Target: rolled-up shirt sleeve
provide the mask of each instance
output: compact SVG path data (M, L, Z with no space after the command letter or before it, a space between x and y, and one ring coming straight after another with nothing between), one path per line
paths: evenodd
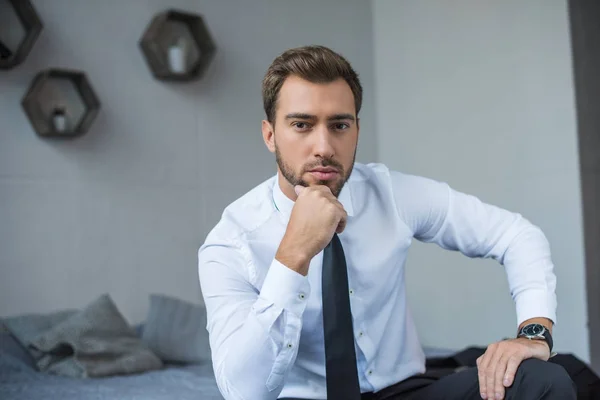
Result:
M504 266L507 274L511 295L516 304L517 320L518 325L533 317L545 317L556 323L556 278L548 240L539 228L520 215L480 201L477 197L456 191L444 183L421 177L392 172L391 177L395 200L399 214L412 231L415 238L421 241L435 243L446 249L459 251L468 257L493 258Z
M283 387L286 375L296 358L302 325L302 317L310 291L310 285L306 277L288 268L274 258L259 291L250 283L248 263L242 248L232 244L204 244L198 252L200 284L207 311L207 324L216 379L221 393L227 400L276 399Z

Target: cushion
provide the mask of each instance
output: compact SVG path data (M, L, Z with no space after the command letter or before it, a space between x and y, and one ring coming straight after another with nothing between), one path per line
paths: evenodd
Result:
M151 350L146 347L118 310L109 295L104 294L82 310L31 340L29 348L36 360L39 370L51 373L75 377L96 377L137 373L158 369L162 367L162 362Z
M139 323L134 326L135 331L138 336L141 337L143 333L144 325L143 323Z
M205 307L165 295L154 294L150 295L150 305L148 314L143 328L142 339L163 361L177 363L196 363L211 362L210 349L206 324L206 311Z
M46 313L31 313L8 317L2 319L3 324L8 331L26 348L29 344L31 340L40 334L47 331L79 311L75 309L66 309L64 310L54 311Z
M0 355L9 355L20 361L24 364L33 369L37 369L34 359L15 337L11 333L7 332L0 332Z

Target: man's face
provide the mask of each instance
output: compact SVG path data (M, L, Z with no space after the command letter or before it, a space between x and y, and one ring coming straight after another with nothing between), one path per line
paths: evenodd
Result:
M342 78L330 83L312 83L295 76L289 76L281 87L276 107L275 125L263 120L263 136L269 150L275 153L280 174L285 178L285 182L280 181L283 190L289 196L294 194L293 186L327 185L336 197L351 174L355 159L359 129L355 111L354 96L348 84Z

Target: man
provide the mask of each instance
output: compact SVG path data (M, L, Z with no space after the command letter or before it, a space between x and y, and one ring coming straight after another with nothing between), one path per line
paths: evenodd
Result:
M220 220L199 250L199 278L207 310L214 370L220 390L226 399L318 399L341 400L364 399L575 399L573 383L563 368L547 361L551 354L551 333L556 311L555 281L548 243L541 231L519 215L483 203L476 198L453 190L442 183L389 170L382 164L355 164L362 90L357 74L343 57L325 47L311 46L288 50L274 60L263 81L263 99L266 118L262 123L263 140L276 159L279 172L227 207ZM425 372L424 357L406 301L404 265L412 238L460 251L470 257L491 257L504 264L517 310L520 337L492 344L478 361L476 367L437 380Z

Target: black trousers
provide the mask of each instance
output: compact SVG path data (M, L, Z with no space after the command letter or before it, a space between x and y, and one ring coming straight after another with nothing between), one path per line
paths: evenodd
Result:
M375 393L363 393L362 400L481 400L477 372L477 368L466 368L464 370L440 377L440 374L427 372L410 378ZM512 386L506 389L505 400L573 400L577 399L575 385L563 367L559 365L535 359L527 359L519 367ZM280 399L284 400L303 400L301 399Z

